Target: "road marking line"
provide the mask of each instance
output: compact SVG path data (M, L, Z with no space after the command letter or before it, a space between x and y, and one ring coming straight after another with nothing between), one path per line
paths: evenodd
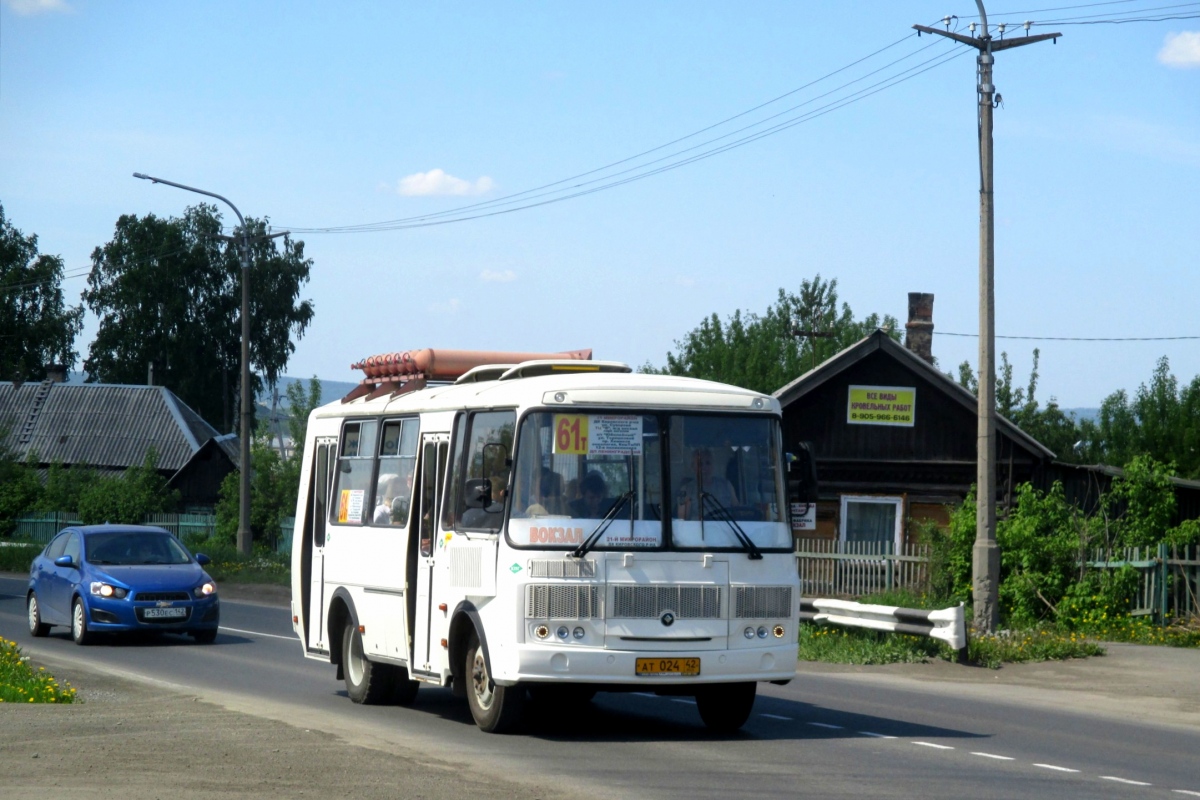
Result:
M858 733L862 735L875 738L886 739L896 739L896 736L887 735L873 732L865 731L859 731Z
M1187 790L1180 790L1177 789L1172 792L1186 795L1200 797L1200 792L1193 791Z
M1011 757L1010 757L982 752L974 752L970 753L973 755L999 760L1010 761L1015 760Z
M784 716L777 715L766 713L760 713L759 716L768 718L773 719L787 721L792 721L792 718Z
M673 698L673 702L688 704L696 704L696 701L692 699L680 698Z
M1070 773L1078 773L1080 770L1042 763L1035 763L1033 766L1058 771Z
M220 626L218 630L251 635L273 638L290 641L298 641L297 636L284 636L258 632L231 628L223 626Z
M920 741L913 741L912 744L944 750L951 750L955 749L955 747L928 742Z
M1151 783L1138 781L1112 776L1099 776L1104 780L1112 781L1130 785L1145 786L1151 786Z
M838 725L816 722L808 722L807 724L811 726L819 727L829 729L841 730L843 727Z
M656 698L659 696L652 693L634 692L633 695L651 698Z

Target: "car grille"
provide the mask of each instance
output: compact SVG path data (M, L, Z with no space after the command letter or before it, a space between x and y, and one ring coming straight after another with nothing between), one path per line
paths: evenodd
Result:
M134 596L134 600L142 602L177 601L184 601L192 599L188 592L146 592L144 593L138 593Z
M667 611L672 611L678 619L716 619L721 617L721 591L720 587L698 586L614 586L614 600L611 618L657 618Z

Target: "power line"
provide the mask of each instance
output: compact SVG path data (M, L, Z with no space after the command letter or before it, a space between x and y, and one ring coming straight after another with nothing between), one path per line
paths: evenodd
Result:
M1001 339L1039 341L1070 341L1093 342L1124 342L1200 340L1200 335L1194 336L1139 337L1066 337L1001 335L997 334L994 338ZM977 338L979 334L975 333L957 333L937 331L937 335L944 336L970 337Z
M941 54L841 98L765 129L715 147L651 169L652 165L661 163L760 126L765 122L796 110L818 99L845 88L925 50L926 46L885 66L810 100L735 131L609 175L531 197L526 200L577 190L571 193L535 202L526 202L511 208L484 210L486 202L437 213L385 222L327 228L307 228L291 225L286 227L297 233L349 233L376 232L448 224L504 214L559 202L612 188L667 172L757 141L841 108L899 84L962 55L967 50L955 50ZM511 205L516 202L502 198L494 201L496 205ZM479 213L463 214L477 208ZM608 181L598 186L590 186L602 181ZM627 174L643 170L638 174Z

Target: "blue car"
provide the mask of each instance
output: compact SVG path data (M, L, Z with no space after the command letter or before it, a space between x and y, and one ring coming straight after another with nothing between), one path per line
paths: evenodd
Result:
M211 561L201 553L194 557L169 531L158 527L123 525L72 526L60 532L32 562L27 597L28 625L33 637L46 636L53 625L69 626L75 643L83 646L94 641L97 634L136 631L168 632L192 635L198 643L211 643L217 636L220 612L216 584L202 567Z

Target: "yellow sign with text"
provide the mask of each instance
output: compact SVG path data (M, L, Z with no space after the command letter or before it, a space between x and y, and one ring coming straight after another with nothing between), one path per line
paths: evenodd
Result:
M587 455L589 451L589 416L584 414L555 414L554 419L554 445L553 450L555 454L578 455Z
M847 424L883 425L913 427L915 418L915 387L856 386L851 384L849 391L847 414Z

